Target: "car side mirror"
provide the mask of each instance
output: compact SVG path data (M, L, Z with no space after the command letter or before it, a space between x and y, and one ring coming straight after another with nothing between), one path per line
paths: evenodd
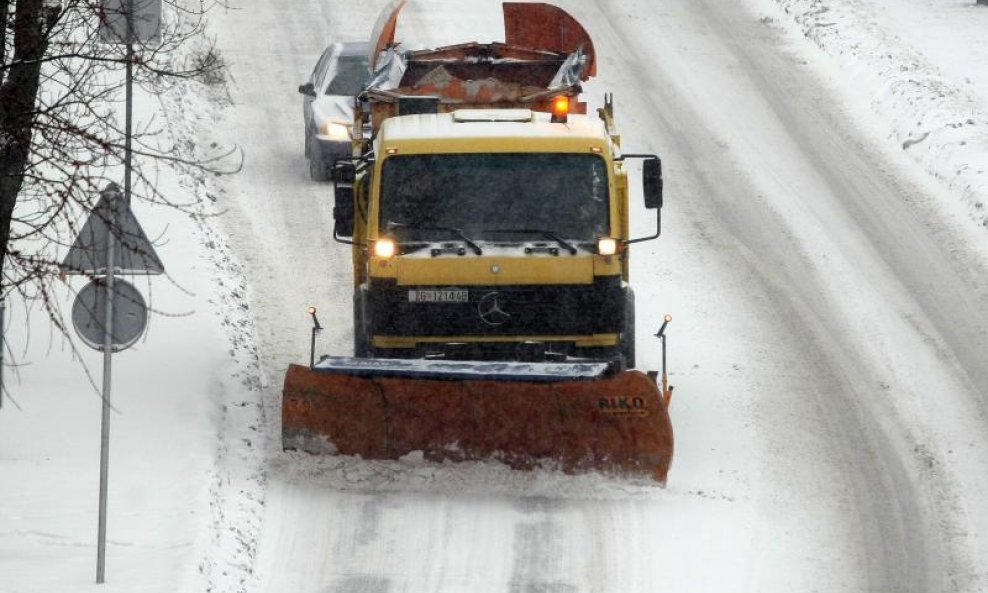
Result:
M338 184L352 184L356 179L356 164L351 161L343 160L336 160L332 169L331 176L334 182Z
M337 185L335 188L335 201L333 213L334 217L334 236L349 238L353 236L354 216L354 190L352 186L348 185Z
M644 159L642 176L643 188L643 195L646 209L661 209L663 204L663 183L661 165L661 160L657 157Z
M303 95L315 98L316 94L314 86L312 82L308 82L303 84L298 87L298 92Z

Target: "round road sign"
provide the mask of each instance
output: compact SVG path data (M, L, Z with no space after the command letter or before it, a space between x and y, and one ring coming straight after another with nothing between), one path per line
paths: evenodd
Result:
M145 301L139 291L128 282L115 278L113 294L113 321L111 331L111 341L114 351L121 351L134 344L143 333L147 323L147 310ZM99 351L103 351L105 339L104 319L106 315L106 291L105 279L100 278L92 281L79 292L72 306L72 321L78 335L85 344Z

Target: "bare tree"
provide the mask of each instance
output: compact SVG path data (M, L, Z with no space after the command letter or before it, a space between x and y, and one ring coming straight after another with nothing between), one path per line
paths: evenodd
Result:
M125 65L130 61L136 85L156 94L184 79L224 80L223 64L204 31L205 14L215 5L204 0L165 0L159 35L154 41L135 45L129 55L125 45L100 43L100 28L108 19L103 0L0 0L0 29L4 37L0 49L0 271L0 299L17 290L25 299L39 301L63 334L66 327L51 298L52 283L57 276L58 256L74 238L84 217L93 210L101 190L110 180L120 182L124 157L125 135L121 119ZM195 198L177 202L158 193L153 182L155 163L168 161L215 172L217 161L183 159L152 119L132 134L134 157L133 197L192 211L196 205Z

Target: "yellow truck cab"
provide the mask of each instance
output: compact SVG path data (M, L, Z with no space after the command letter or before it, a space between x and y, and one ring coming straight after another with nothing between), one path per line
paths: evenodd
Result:
M661 208L661 164L656 155L621 155L610 95L596 115L586 115L586 104L579 102L580 82L595 72L593 49L586 34L546 47L532 45L561 36L527 31L521 10L541 9L567 31L576 30L570 16L552 6L505 4L508 44L468 44L406 53L381 40L371 61L378 68L367 88L356 100L354 130L369 130L368 135L354 138L354 159L339 161L333 172L336 183L335 238L353 244L354 288L354 350L357 357L551 361L578 358L621 361L628 368L635 366L634 295L628 283L629 244L659 236L629 237L629 191L625 158L642 158L646 207Z
M355 356L536 359L623 357L627 366L634 366L634 296L628 284L628 185L624 164L602 118L569 114L565 123L553 123L551 114L522 109L458 109L450 112L392 117L384 122L374 142L374 158L354 180L355 212L352 236L355 277L354 316Z

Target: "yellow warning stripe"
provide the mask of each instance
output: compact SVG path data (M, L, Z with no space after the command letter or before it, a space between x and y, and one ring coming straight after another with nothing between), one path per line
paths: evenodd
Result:
M530 341L535 342L572 342L578 347L599 347L616 346L618 342L618 333L610 334L533 336L389 336L374 336L372 340L373 346L379 348L413 348L422 343L505 343Z

